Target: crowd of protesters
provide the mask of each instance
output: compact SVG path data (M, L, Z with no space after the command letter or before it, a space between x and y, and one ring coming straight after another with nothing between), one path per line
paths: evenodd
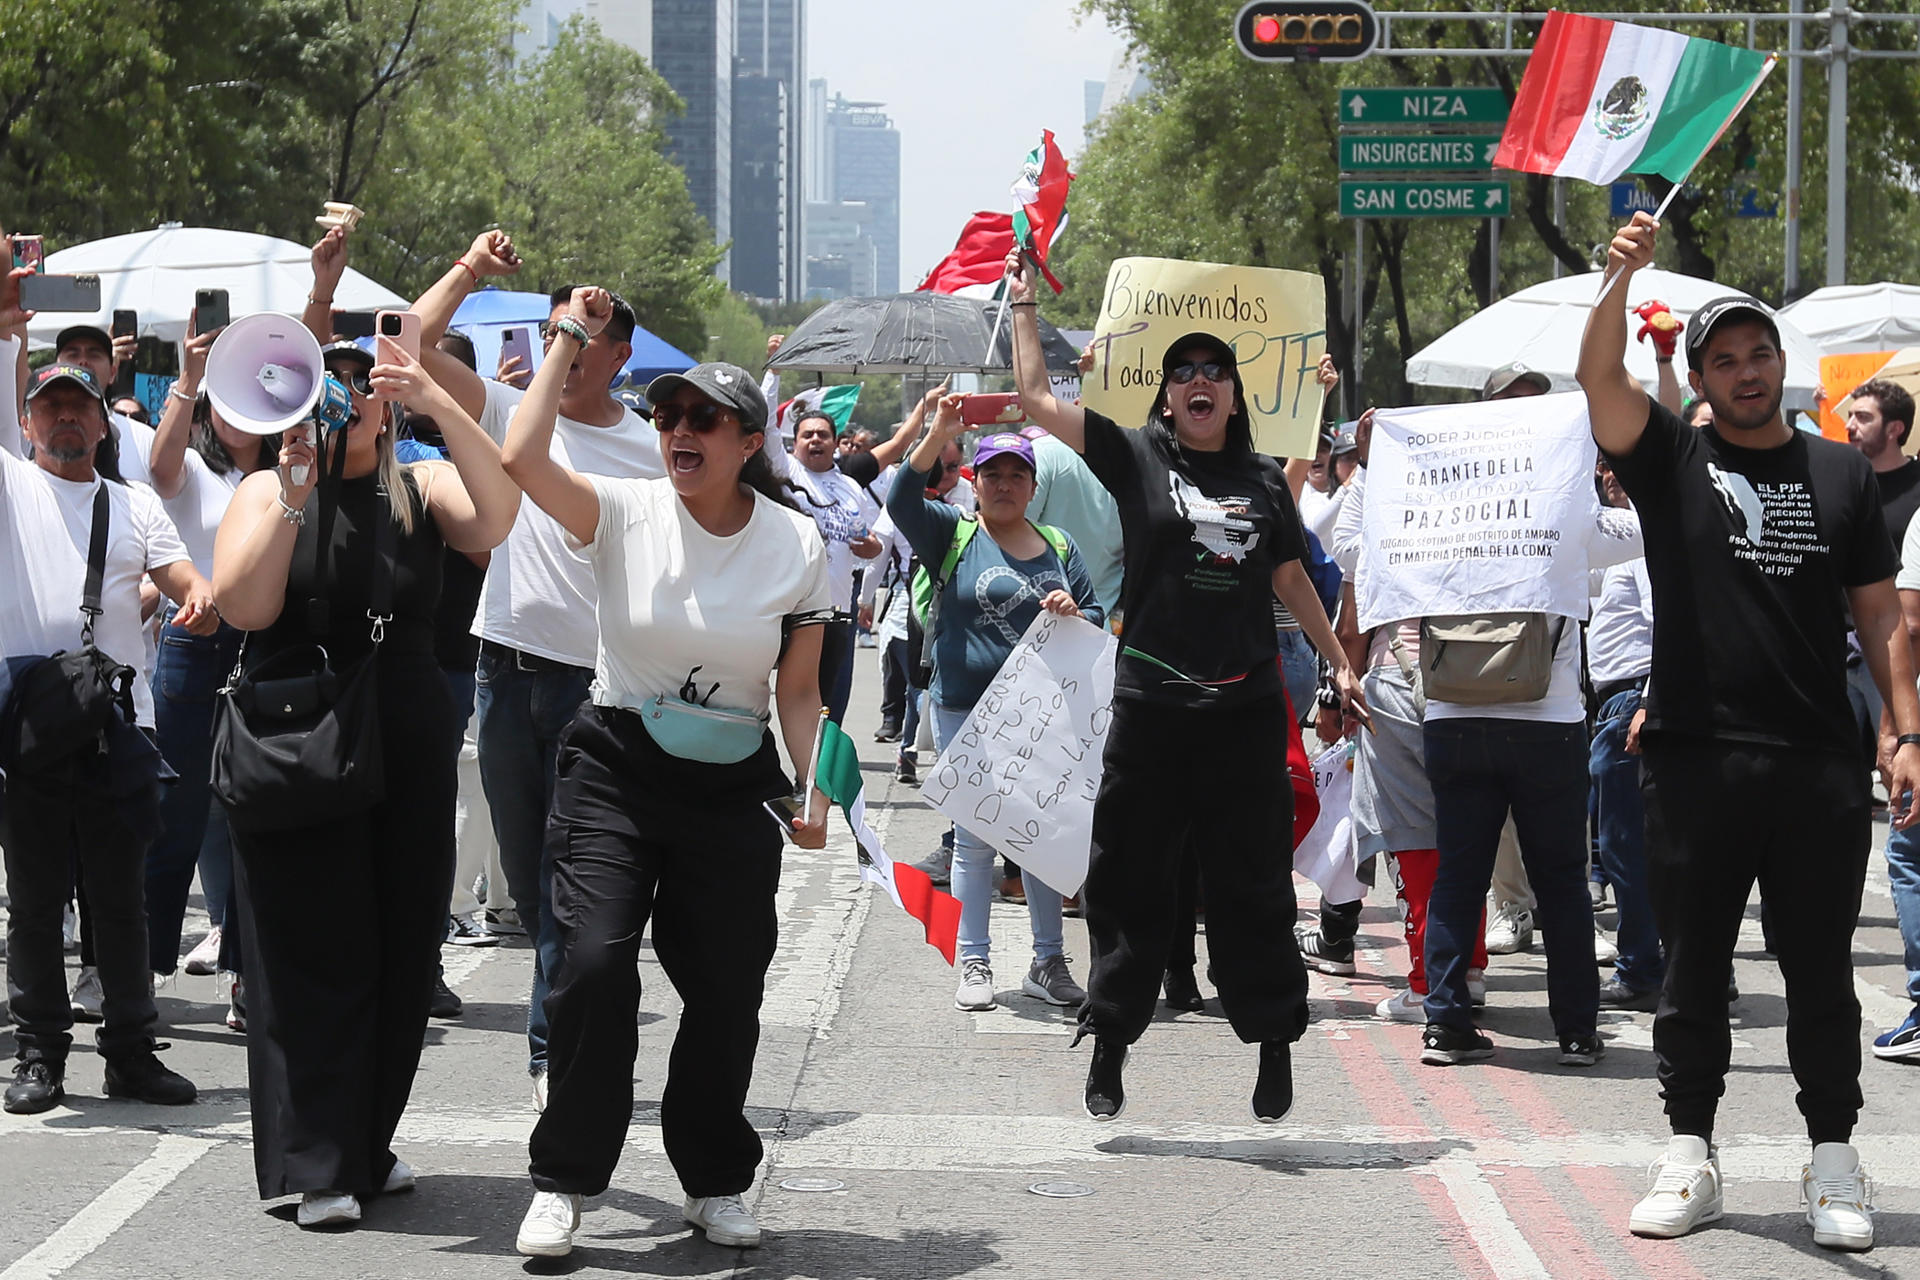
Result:
M0 293L0 704L10 1012L18 1051L5 1110L30 1115L62 1103L74 1022L97 1021L107 1094L183 1106L197 1090L159 1060L154 990L177 970L231 975L230 1025L246 1034L259 1196L298 1196L301 1227L350 1225L365 1198L414 1186L392 1149L431 1017L458 1016L437 954L523 932L534 948L525 1058L538 1118L520 1252L557 1258L615 1171L632 1105L642 932L685 1005L662 1098L662 1132L690 1224L721 1245L760 1243L747 1193L764 1152L744 1107L777 938L782 802L796 845L823 847L827 801L804 787L818 719L844 720L855 679L875 679L900 784L948 744L1037 616L1074 616L1122 635L1084 898L1068 898L961 826L922 867L959 898L957 1009L993 1008L992 901L1024 903L1033 943L1020 991L1075 1014L1092 1043L1084 1110L1108 1122L1126 1107L1124 1065L1157 1003L1202 1010L1194 930L1204 912L1208 976L1235 1035L1255 1049L1251 1114L1276 1124L1294 1109L1293 1053L1309 1022L1307 973L1354 974L1362 901L1325 901L1296 927L1289 736L1353 741L1353 863L1364 884L1387 871L1405 930L1407 979L1376 1015L1421 1027L1420 1061L1441 1068L1494 1057L1476 1010L1504 997L1492 957L1543 946L1559 1065L1590 1068L1603 1056L1602 1010L1648 1011L1671 1140L1628 1224L1636 1235L1680 1236L1725 1209L1713 1119L1728 1076L1733 943L1756 881L1787 990L1787 1048L1811 1145L1802 1191L1817 1244L1870 1248L1874 1225L1852 1133L1863 1098L1851 956L1880 778L1892 827L1886 850L1915 1012L1872 1043L1879 1058L1920 1058L1920 710L1912 657L1920 626L1920 465L1906 451L1915 402L1894 382L1870 381L1852 395L1846 446L1789 427L1779 332L1764 307L1735 296L1652 333L1661 379L1653 397L1625 373L1626 313L1616 294L1593 311L1577 376L1600 457L1571 548L1592 581L1586 617L1541 617L1539 686L1517 700L1430 694L1432 617L1357 626L1355 589L1393 570L1366 551L1374 411L1325 430L1316 456L1285 462L1257 452L1233 345L1203 330L1168 344L1148 421L1123 424L1056 394L1043 363L1031 264L1007 261L1018 422L995 423L966 450L965 397L932 388L885 437L779 395L778 376L710 362L615 395L637 322L625 300L587 282L552 290L541 367L480 373L452 318L470 292L522 268L508 233L484 232L413 305L420 345L340 340L331 305L351 250L342 228L316 244L306 325L342 402L334 429L261 436L216 408L205 385L219 333L190 330L160 417L107 394L131 344L84 324L58 334L51 364L30 368L15 270ZM370 680L371 799L291 825L220 787L232 688L260 688L317 650L327 693ZM324 940L302 926L317 859L353 909ZM1565 389L1517 362L1487 379L1489 407ZM1610 265L1628 275L1651 262L1658 226L1641 214L1613 240ZM1083 913L1091 952L1083 989L1066 951L1063 916ZM59 716L68 685L110 713L75 734ZM181 956L195 873L211 928ZM63 950L70 902L77 909L80 979L70 992Z

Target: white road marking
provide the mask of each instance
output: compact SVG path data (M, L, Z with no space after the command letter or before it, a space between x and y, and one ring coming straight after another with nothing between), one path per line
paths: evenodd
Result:
M444 979L449 987L456 990L477 971L482 964L503 949L497 945L490 947L479 947L463 946L442 948L441 959Z
M1474 1247L1500 1280L1549 1280L1549 1272L1520 1232L1481 1169L1464 1160L1439 1160L1428 1170L1444 1188L1470 1234Z
M180 1175L218 1144L204 1140L173 1134L161 1135L152 1154L107 1188L44 1241L0 1273L0 1280L24 1280L28 1277L47 1278L61 1274L89 1256Z

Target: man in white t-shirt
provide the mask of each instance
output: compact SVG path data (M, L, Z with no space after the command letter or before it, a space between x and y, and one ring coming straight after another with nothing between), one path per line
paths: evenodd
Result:
M120 365L133 357L135 341L132 337L113 338L96 326L81 324L64 328L56 337L56 362L88 369L102 388L110 386ZM108 409L113 432L115 460L119 479L127 483L150 484L149 459L154 432L151 427L115 412Z
M492 556L472 630L482 639L475 690L480 771L496 834L500 860L521 926L536 940L537 952L529 1016L529 1068L538 1098L543 1098L548 1033L544 1002L560 959L559 936L550 924L548 870L541 851L554 782L558 739L588 695L598 644L594 575L588 556L568 546L564 529L531 502L522 502L514 529ZM665 474L653 425L614 398L609 388L630 357L635 318L630 305L615 297L611 322L580 351L564 385L552 448L556 460L582 474L655 479ZM521 266L508 235L495 231L482 234L412 308L421 317L424 366L494 439L502 441L524 392L482 377L436 346L460 303L483 279L510 276ZM554 318L565 313L572 285L552 292ZM489 926L499 933L503 921L490 914Z
M144 887L144 855L158 829L159 753L139 730L123 724L50 767L14 770L0 793L0 827L9 896L8 959L18 1062L3 1105L11 1113L35 1113L56 1106L64 1095L64 1066L71 1041L72 1011L65 982L61 924L76 864L91 908L104 1018L96 1043L106 1063L106 1092L155 1103L184 1104L195 1099L193 1084L162 1066L154 1052L156 1013L149 985ZM145 573L179 605L181 625L205 634L219 623L210 584L195 568L159 500L148 488L107 482L95 469L96 452L110 428L106 402L91 369L56 363L37 373L25 400L32 463L0 452L0 609L0 650L13 677L27 676L33 658L81 649L88 631L83 611L96 513L104 493L107 528L98 618L91 624L91 640L101 652L131 666L142 662L140 579ZM138 672L131 686L133 724L151 730L154 695Z

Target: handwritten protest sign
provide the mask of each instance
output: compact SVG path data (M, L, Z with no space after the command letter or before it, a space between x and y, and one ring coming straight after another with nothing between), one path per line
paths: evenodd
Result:
M1095 365L1084 381L1082 402L1126 427L1145 424L1158 389L1161 359L1169 343L1190 332L1205 331L1228 341L1236 354L1258 450L1278 456L1313 456L1324 396L1314 374L1326 346L1325 283L1313 273L1156 258L1121 258L1112 263L1092 344Z
M1594 527L1596 450L1590 435L1584 394L1576 392L1482 403L1379 411L1375 422L1364 499L1363 542L1356 584L1359 626L1363 630L1409 618L1472 612L1544 612L1584 619L1588 608L1589 541Z
M1085 879L1090 855L1093 804L1100 781L1105 737L1110 722L1116 641L1107 632L1085 621L1041 612L927 777L921 794L931 806L1066 896L1078 892Z
M1824 438L1845 442L1849 439L1846 428L1846 413L1853 390L1879 373L1898 353L1888 351L1821 356L1820 363L1820 396L1816 418ZM1903 451L1912 456L1920 445L1920 432L1909 431Z

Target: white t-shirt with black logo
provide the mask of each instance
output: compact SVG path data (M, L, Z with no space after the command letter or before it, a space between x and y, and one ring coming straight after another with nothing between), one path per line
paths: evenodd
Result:
M96 489L105 481L74 482L58 478L34 463L0 451L0 563L8 566L0 575L0 657L43 655L78 649L82 642L82 611ZM147 571L191 558L156 495L145 487L108 483L110 527L101 596L103 613L94 629L94 644L104 653L142 672L133 687L137 723L148 728L154 725L154 707L140 610L140 580Z
M530 500L522 500L515 524L505 541L493 551L472 630L486 640L555 661L581 667L593 666L598 646L594 573L590 558L572 546L563 527ZM654 479L665 475L656 429L630 410L623 410L622 420L610 427L599 427L558 415L550 455L562 465L585 476ZM514 412L525 393L493 380L485 381L487 403L478 423L495 441L504 442Z
M769 675L780 655L784 618L831 607L826 551L811 519L755 493L753 513L744 529L726 538L709 533L692 517L667 479L638 480L591 476L602 510L592 543L586 547L598 585L599 642L592 699L600 705L630 704L662 694L675 697L691 679L707 706L766 714L770 700Z

